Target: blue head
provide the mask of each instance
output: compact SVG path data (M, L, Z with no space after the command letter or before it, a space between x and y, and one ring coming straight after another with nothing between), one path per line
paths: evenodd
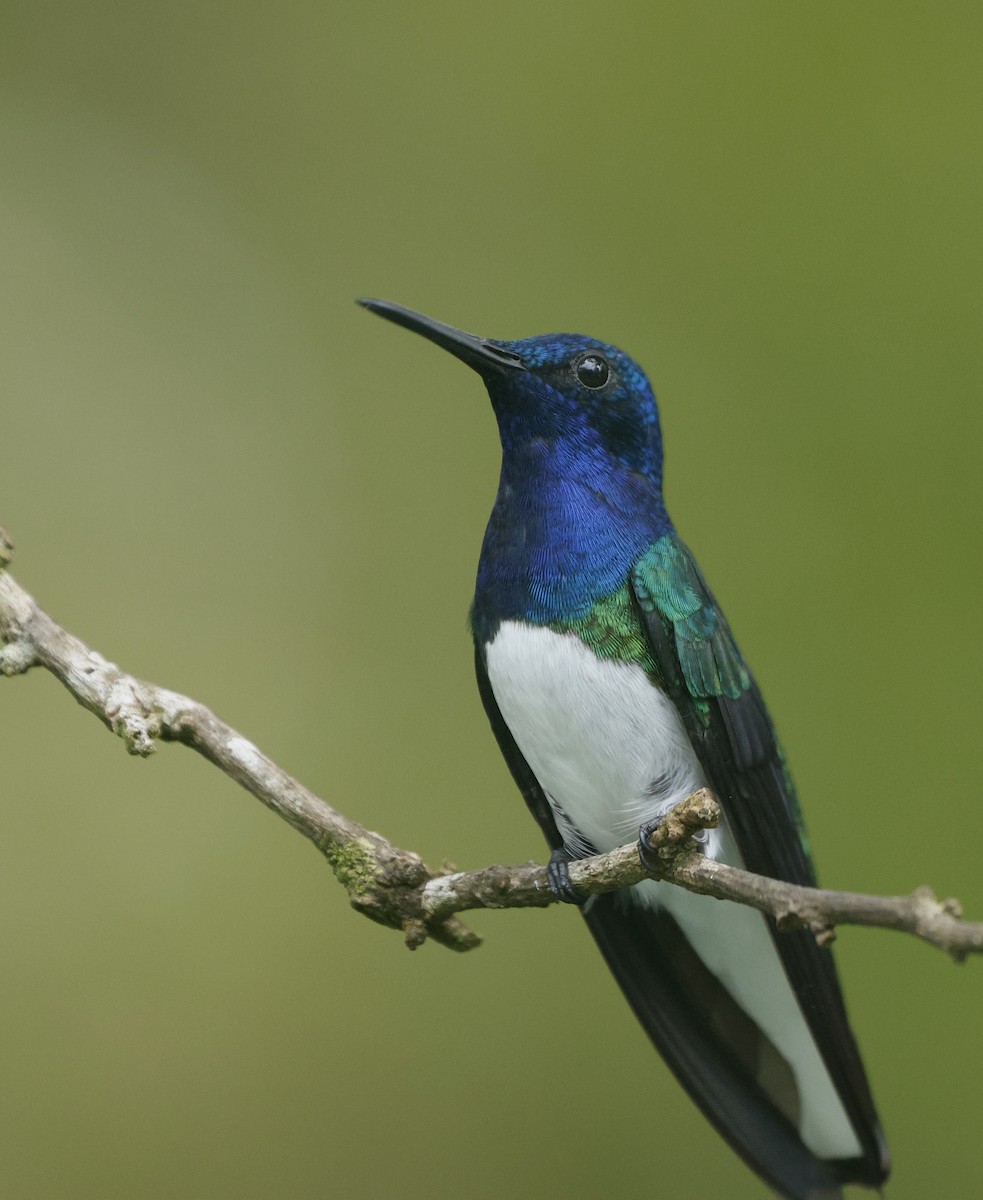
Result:
M551 334L513 341L485 339L465 333L389 302L363 299L363 306L432 340L472 366L484 378L498 419L505 458L535 442L594 457L599 453L626 470L645 476L656 490L661 490L662 444L656 400L647 377L639 365L621 350L590 337L574 334Z
M511 342L477 338L391 303L361 300L363 306L434 341L477 370L486 384L498 421L503 450L502 475L479 566L475 611L475 627L487 635L504 616L546 623L583 615L599 600L623 586L630 565L654 539L671 529L662 498L662 442L655 396L642 369L621 350L595 339L575 334L551 334Z
M656 401L648 379L638 364L617 348L592 338L574 334L550 334L517 341L487 343L517 356L523 368L486 373L485 380L497 416L505 455L518 451L531 442L543 442L594 462L596 466L607 459L609 472L629 471L644 476L656 490L661 489L663 452Z

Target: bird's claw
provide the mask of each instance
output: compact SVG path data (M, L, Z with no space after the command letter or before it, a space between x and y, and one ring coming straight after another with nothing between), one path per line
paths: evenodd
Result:
M651 873L657 873L661 864L657 852L651 848L650 839L663 821L663 817L659 816L652 820L644 823L640 826L637 846L639 859L644 869Z
M560 847L552 852L547 868L547 876L551 892L560 902L581 906L587 899L571 881L569 874L569 863L574 859L565 848Z

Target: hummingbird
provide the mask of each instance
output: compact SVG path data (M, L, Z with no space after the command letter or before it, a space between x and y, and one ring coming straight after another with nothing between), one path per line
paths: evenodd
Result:
M809 931L784 932L758 911L650 879L618 892L585 898L570 884L569 862L637 839L644 862L648 836L669 809L693 791L709 785L722 811L721 825L700 835L706 857L791 883L815 886L816 878L794 785L759 688L699 567L668 516L663 494L663 443L656 399L646 374L625 352L592 337L559 333L508 341L477 337L388 301L364 299L363 307L436 343L479 373L486 386L499 427L503 455L498 490L484 536L470 618L480 696L501 751L551 850L549 878L556 897L577 905L608 966L649 1038L699 1108L731 1146L777 1195L788 1200L842 1200L844 1184L880 1187L889 1173L889 1156L831 955Z

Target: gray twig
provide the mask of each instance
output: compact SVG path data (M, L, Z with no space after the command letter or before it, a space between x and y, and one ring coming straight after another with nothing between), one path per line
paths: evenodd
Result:
M0 675L13 676L39 665L54 674L77 700L122 739L129 753L147 757L160 742L177 741L196 750L314 843L328 861L355 909L381 924L400 929L411 949L431 938L457 951L473 949L482 940L455 917L458 912L479 908L542 907L554 902L544 866L532 863L445 874L432 872L417 854L398 847L344 815L288 775L253 744L201 704L185 696L129 676L53 621L7 571L14 545L0 527ZM651 838L658 868L651 874L643 868L634 844L570 864L570 880L585 894L598 894L656 877L694 892L749 905L773 917L781 929L810 928L822 943L832 940L835 925L865 925L908 932L942 949L958 961L983 950L983 923L966 922L955 899L937 900L929 887L919 887L910 895L887 897L795 886L706 859L692 836L718 823L721 814L713 797L705 788L675 806Z

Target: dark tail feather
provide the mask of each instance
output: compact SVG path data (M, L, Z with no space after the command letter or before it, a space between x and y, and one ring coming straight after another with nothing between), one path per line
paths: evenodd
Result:
M866 1181L870 1168L864 1160L824 1160L805 1147L793 1122L797 1106L794 1076L776 1049L701 962L673 917L663 910L641 906L624 893L595 896L584 908L584 917L610 968L646 1032L693 1100L739 1155L785 1200L842 1200L842 1184Z

